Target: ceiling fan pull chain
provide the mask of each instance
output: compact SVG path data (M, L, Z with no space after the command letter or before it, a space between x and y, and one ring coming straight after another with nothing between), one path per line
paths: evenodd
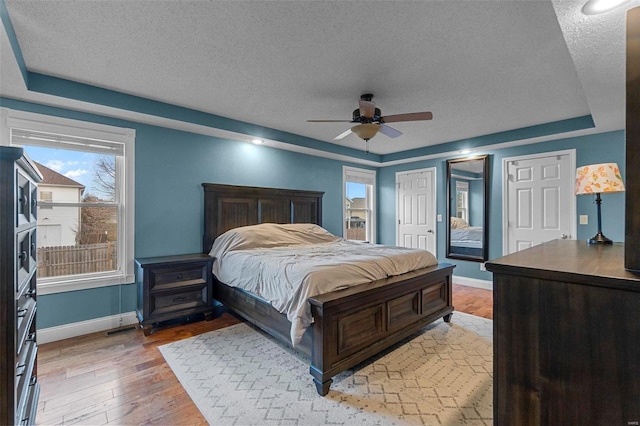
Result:
M365 150L365 154L368 155L369 151L369 139L366 139L365 142L366 149Z

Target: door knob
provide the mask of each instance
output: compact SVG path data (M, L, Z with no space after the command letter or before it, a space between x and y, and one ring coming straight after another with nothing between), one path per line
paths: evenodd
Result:
M427 233L433 233L433 231L434 230L431 229L427 230Z

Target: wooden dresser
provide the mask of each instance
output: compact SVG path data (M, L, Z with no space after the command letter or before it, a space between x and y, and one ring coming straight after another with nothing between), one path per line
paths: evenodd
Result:
M136 259L136 277L138 296L137 316L142 327L145 335L150 334L155 326L162 322L204 314L205 318L210 320L213 316L214 309L212 298L212 270L213 258L205 254L197 254L142 258Z
M24 425L35 424L39 392L39 385L37 381L36 302L37 249L36 245L37 185L43 178L31 161L25 156L22 148L8 147L0 147L0 352L0 382L2 386L0 394L0 425Z
M588 246L585 241L555 240L487 263L486 268L493 273L494 307L494 424L510 426L525 425L638 425L640 421L640 277L624 270L624 244Z

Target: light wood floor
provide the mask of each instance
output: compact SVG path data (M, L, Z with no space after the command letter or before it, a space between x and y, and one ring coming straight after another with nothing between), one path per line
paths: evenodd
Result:
M137 329L110 334L98 333L41 345L38 354L38 377L41 387L39 410L36 420L39 425L82 424L105 424L207 425L206 421L180 384L157 348L161 345L238 323L241 321L227 312L211 321L204 321L164 329L146 337ZM453 303L456 310L492 319L492 291L453 285Z

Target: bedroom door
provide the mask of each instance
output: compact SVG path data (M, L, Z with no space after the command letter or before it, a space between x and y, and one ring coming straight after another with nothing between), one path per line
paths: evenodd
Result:
M575 150L568 150L503 159L503 251L505 255L555 239L576 239L576 198L573 193L575 174Z
M407 247L424 249L436 255L436 212L435 189L435 168L430 168L396 173L397 203L397 245Z

